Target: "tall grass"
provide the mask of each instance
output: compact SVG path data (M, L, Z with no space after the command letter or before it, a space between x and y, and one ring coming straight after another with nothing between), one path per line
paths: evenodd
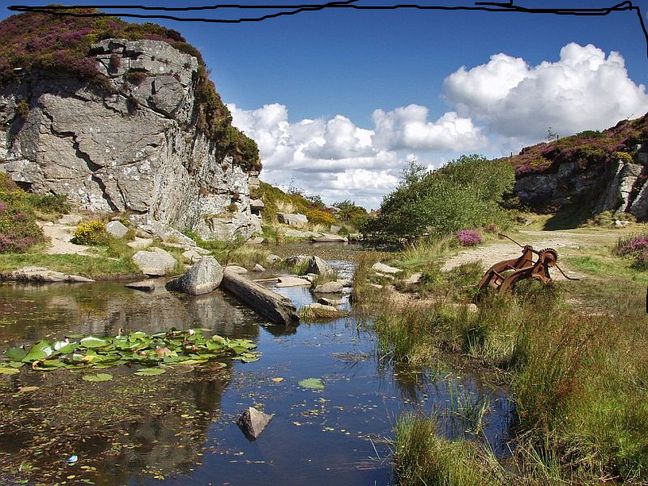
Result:
M427 300L427 305L395 305L388 292L364 290L374 256L364 256L360 263L357 286L366 307L372 310L379 351L385 359L419 365L427 363L442 351L456 351L484 366L503 371L509 383L517 414L514 431L519 447L515 467L523 483L546 484L558 481L588 483L611 478L621 481L648 482L648 346L648 320L643 312L644 287L626 283L625 289L617 282L612 287L601 284L601 298L625 304L609 303L614 313L577 313L566 301L562 285L545 287L533 282L521 283L513 293L506 295L487 295L481 300L477 313L468 312L465 306L455 304L458 296L445 294L444 287L453 278L444 273L438 277L436 298ZM432 468L426 477L427 484L465 484L466 479L452 467L462 468L465 458L457 454L455 466L439 463L447 455L439 450L455 451L456 445L436 438L427 440L417 454L426 454L425 448L430 447L437 462L418 464L422 468ZM416 485L415 463L399 463ZM465 407L467 415L478 418L479 407ZM630 298L627 294L634 294L638 289L642 292L638 298ZM407 434L421 434L417 428Z
M436 419L405 414L398 419L395 429L395 450L394 459L398 483L404 485L446 485L450 486L501 485L507 484L504 471L492 452L472 442L463 440L451 441L437 436Z

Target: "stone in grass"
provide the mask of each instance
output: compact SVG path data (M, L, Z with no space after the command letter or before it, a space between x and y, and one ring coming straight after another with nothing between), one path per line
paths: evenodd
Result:
M165 287L169 290L184 292L191 295L200 295L209 293L216 289L220 284L223 278L223 269L216 259L212 257L204 257L195 264L182 276L167 283Z
M241 266L237 265L227 265L226 268L235 273L240 274L244 274L248 273L248 270Z
M113 237L118 239L122 239L126 236L128 232L128 228L118 220L114 220L106 224L106 232Z
M143 281L138 281L125 284L125 287L137 290L145 291L150 292L155 290L156 286L155 282L152 280L141 280Z
M247 438L251 441L256 440L268 424L274 415L267 414L252 407L250 407L244 411L237 421L237 424Z
M263 266L257 263L253 268L253 271L256 272L265 272L266 270Z
M402 272L402 270L394 267L389 266L380 262L376 262L372 267L372 269L376 272L378 272L384 274L396 274Z
M133 257L134 262L144 274L152 276L161 276L165 275L173 270L177 263L174 257L167 252L161 249L156 248L152 251L138 251Z
M274 265L282 261L280 256L273 254L271 254L266 257L266 263L270 265Z

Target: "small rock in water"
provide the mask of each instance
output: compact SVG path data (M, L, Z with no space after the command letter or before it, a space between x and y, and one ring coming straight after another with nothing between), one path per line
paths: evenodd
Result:
M341 300L333 299L322 297L323 298L319 298L317 302L320 304L327 306L331 306L336 307L340 305L341 305L342 301Z
M211 257L204 257L199 261L181 277L168 282L166 286L168 290L180 291L193 295L201 295L211 292L219 286L223 278L223 269L215 258Z
M260 411L250 406L237 420L237 424L250 441L256 440L274 416Z
M307 279L289 276L283 276L278 279L277 287L279 288L292 287L307 286L307 287L311 285L311 282Z
M311 256L308 262L308 266L306 272L316 274L322 275L330 273L333 271L329 264L321 258L317 256Z
M344 287L343 284L337 281L329 282L316 286L314 290L315 293L341 293Z
M143 291L154 291L156 287L155 281L151 280L141 280L143 281L138 281L125 284L125 287Z

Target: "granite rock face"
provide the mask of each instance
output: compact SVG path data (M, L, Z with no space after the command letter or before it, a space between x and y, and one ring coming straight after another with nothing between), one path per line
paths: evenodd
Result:
M73 202L90 211L126 211L137 224L159 222L182 230L192 229L205 238L227 239L239 235L246 238L260 230L260 216L251 212L248 177L259 175L234 164L232 155L219 155L215 141L205 137L195 126L199 105L196 96L198 60L162 41L106 39L93 46L92 51L100 71L107 76L108 88L100 89L71 75L34 72L0 89L0 171L6 172L23 188L44 193L67 194ZM28 114L19 108L29 105Z

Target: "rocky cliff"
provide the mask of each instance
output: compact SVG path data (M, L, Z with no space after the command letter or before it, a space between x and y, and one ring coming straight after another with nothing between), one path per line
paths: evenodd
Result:
M516 169L516 179L514 194L523 206L541 212L553 212L571 208L583 209L593 215L606 211L617 213L630 213L639 220L648 220L648 115L638 119L622 121L614 127L601 132L589 131L523 149L520 154L509 159Z
M0 170L5 171L26 190L66 195L81 207L91 211L126 212L132 220L143 223L157 221L182 229L192 229L205 238L225 239L237 235L246 237L260 230L260 220L250 209L250 180L255 180L260 167L256 145L231 126L231 117L208 79L202 58L179 35L156 26L140 28L114 19L108 25L104 19L54 19L42 14L27 14L8 18L0 24L0 43L9 64L0 67Z

